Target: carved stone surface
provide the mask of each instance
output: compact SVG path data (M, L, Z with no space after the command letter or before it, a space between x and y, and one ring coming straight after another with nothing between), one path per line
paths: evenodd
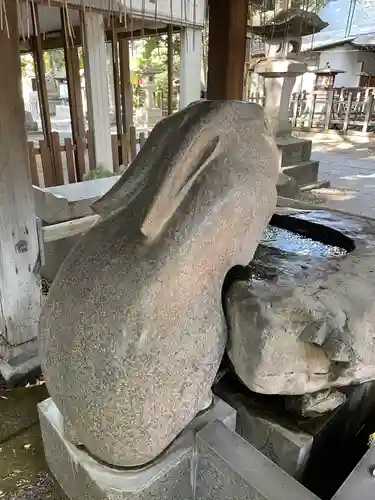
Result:
M313 418L320 415L334 410L346 401L346 395L335 389L327 389L316 392L297 396L289 396L286 400L286 408L290 411L307 418Z
M85 446L91 454L107 463L119 466L137 466L152 460L163 451L191 420L203 405L218 368L226 342L226 330L221 301L222 284L229 269L236 264L246 265L251 259L276 204L276 183L278 175L278 154L276 146L268 131L262 108L257 105L233 101L200 101L158 123L140 153L118 182L93 208L106 218L84 235L62 266L51 289L41 317L40 330L42 365L49 392L71 430L70 440Z
M375 225L370 220L346 214L319 211L303 212L286 210L273 217L273 222L284 228L280 229L270 226L249 267L237 273L238 279L230 288L225 302L229 324L229 342L228 353L238 375L250 390L267 394L298 395L375 379L375 304L373 299L375 290ZM303 235L313 234L315 241L294 234L286 229L298 231Z

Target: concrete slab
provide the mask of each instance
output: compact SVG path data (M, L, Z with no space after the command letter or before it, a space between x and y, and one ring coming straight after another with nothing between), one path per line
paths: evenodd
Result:
M375 495L375 476L374 472L375 468L375 444L366 453L346 480L333 497L332 500L351 500L355 499L368 500L373 500Z
M118 180L120 176L114 176L105 178L47 188L40 188L33 185L36 215L47 225L54 224L94 214L90 207L95 201L109 190ZM45 244L44 251L45 262L41 270L41 276L48 281L52 281L65 258L80 238L76 235L75 237L63 239L56 242L50 242Z
M218 421L214 421L197 434L199 456L195 496L196 500L310 500L318 500L316 496L305 488L237 434Z
M91 207L92 203L109 190L118 180L120 176L115 176L104 178L47 188L40 188L33 185L36 215L44 222L48 224L52 224L69 220L93 214Z

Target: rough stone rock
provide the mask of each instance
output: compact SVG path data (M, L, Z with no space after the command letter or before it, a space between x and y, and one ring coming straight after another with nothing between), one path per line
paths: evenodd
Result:
M286 408L291 411L306 418L313 418L327 412L333 411L334 410L346 401L346 396L337 390L335 389L326 389L318 392L305 394L301 396L290 396L286 397Z
M276 185L278 174L278 152L264 119L264 112L260 106L236 101L200 101L158 123L139 154L114 187L92 206L104 219L85 234L63 264L50 290L40 321L40 336L42 365L49 392L71 430L70 440L86 447L93 456L115 466L135 466L147 463L161 453L192 419L204 404L216 373L226 344L226 329L221 300L222 285L227 272L236 264L245 265L250 261L276 205Z
M371 220L347 214L319 211L298 211L286 210L274 216L261 244L258 248L251 265L243 269L243 275L238 271L236 280L228 290L225 307L229 325L229 356L239 377L250 390L266 394L301 395L335 387L345 386L375 379L375 304L373 299L375 292L375 224ZM305 238L310 234L312 239Z

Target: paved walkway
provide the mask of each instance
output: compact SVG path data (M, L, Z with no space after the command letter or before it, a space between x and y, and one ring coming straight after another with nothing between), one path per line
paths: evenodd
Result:
M334 208L375 218L375 143L355 144L346 139L341 138L327 141L313 138L313 151L312 158L320 161L319 180L330 180L331 188L316 190L323 203Z

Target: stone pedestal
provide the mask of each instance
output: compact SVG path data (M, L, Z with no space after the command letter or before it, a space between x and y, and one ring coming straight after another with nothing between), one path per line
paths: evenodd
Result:
M39 415L45 451L48 465L70 500L230 500L248 500L256 498L260 500L318 500L315 496L234 432L236 416L235 411L223 401L216 399L210 409L199 414L162 455L148 465L141 468L121 469L108 467L69 442L64 434L63 417L51 399L39 404Z
M138 468L124 469L112 468L96 460L84 450L73 445L67 438L64 432L64 419L51 398L39 404L39 416L47 462L52 472L68 496L72 500L95 499L132 500L136 499L181 500L193 499L193 490L198 461L196 441L196 434L212 421L219 420L231 432L235 430L236 413L232 408L221 400L215 399L211 407L206 411L199 414L162 455L148 465Z
M260 61L254 67L255 72L264 78L265 90L265 101L264 108L272 131L276 137L282 137L291 133L291 125L289 121L289 101L294 84L297 76L300 76L306 72L306 65L298 60L290 59L287 57L274 57L270 57Z
M162 110L159 108L153 107L155 108L148 108L146 109L147 123L148 128L152 128L163 118L162 114Z

